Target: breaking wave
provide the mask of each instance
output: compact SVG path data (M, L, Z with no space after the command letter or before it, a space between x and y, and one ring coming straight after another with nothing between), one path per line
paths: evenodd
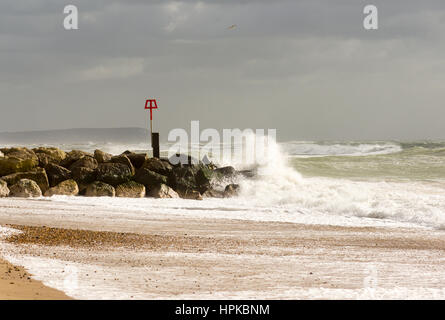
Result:
M251 205L252 209L256 207L268 207L276 213L290 213L310 215L320 215L350 217L359 217L382 220L383 219L439 229L445 229L445 179L436 181L413 180L361 179L357 180L342 178L342 179L318 176L305 177L292 166L285 145L271 144L267 154L268 160L257 168L258 176L253 179L240 179L242 201ZM334 150L351 153L350 151L355 150L375 156L377 151L381 155L389 155L389 151L397 152L399 146L389 144L377 146L358 144L342 148L337 145L331 145L326 148L322 146L319 150ZM405 170L403 163L399 163L400 170Z
M339 143L317 142L293 141L282 143L282 151L291 156L360 156L367 155L388 154L402 151L401 145L394 143L369 143L345 142Z

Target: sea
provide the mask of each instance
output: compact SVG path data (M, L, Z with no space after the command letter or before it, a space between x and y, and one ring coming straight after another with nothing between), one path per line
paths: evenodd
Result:
M239 197L224 199L205 198L203 202L178 199L123 199L71 197L55 196L49 201L83 205L88 203L114 209L150 211L195 217L205 217L243 219L259 221L275 221L352 226L403 226L445 230L445 141L421 141L411 142L389 141L305 141L295 140L268 144L264 159L258 163L232 162L218 163L218 159L210 159L220 165L231 165L238 169L256 169L257 175L252 178L239 177L219 184L215 188L222 188L229 183L237 183L242 187ZM146 141L122 142L72 141L68 143L26 143L26 147L55 146L67 151L78 149L90 152L99 149L114 154L119 154L127 150L138 152L150 152ZM167 156L172 144L162 143L160 156ZM239 152L239 148L221 145L220 148L231 148L232 153ZM18 145L3 143L4 147Z

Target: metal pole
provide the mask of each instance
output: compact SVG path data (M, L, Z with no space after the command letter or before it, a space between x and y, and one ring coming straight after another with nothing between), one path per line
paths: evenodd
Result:
M153 146L153 157L155 158L159 158L160 156L159 136L159 134L158 132L154 132L152 135Z
M152 110L150 110L150 133L151 145L153 149L153 122L151 114Z
M152 113L153 109L157 109L156 99L147 99L145 105L145 109L149 109L150 111L150 137L151 145L153 153L153 157L158 158L159 158L159 133L153 133L153 118ZM150 106L148 106L148 103L150 103Z

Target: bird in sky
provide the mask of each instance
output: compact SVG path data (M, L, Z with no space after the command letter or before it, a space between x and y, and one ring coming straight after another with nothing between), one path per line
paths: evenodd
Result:
M232 25L227 28L227 29L231 30L236 28L238 26L235 24Z

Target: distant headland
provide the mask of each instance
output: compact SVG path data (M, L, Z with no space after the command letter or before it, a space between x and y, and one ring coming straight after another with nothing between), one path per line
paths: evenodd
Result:
M46 143L57 143L61 142L68 143L83 141L90 141L101 142L105 141L119 143L147 141L149 134L149 130L145 128L133 127L125 127L123 128L77 128L67 129L45 130L26 131L14 132L0 132L0 144L15 144Z

